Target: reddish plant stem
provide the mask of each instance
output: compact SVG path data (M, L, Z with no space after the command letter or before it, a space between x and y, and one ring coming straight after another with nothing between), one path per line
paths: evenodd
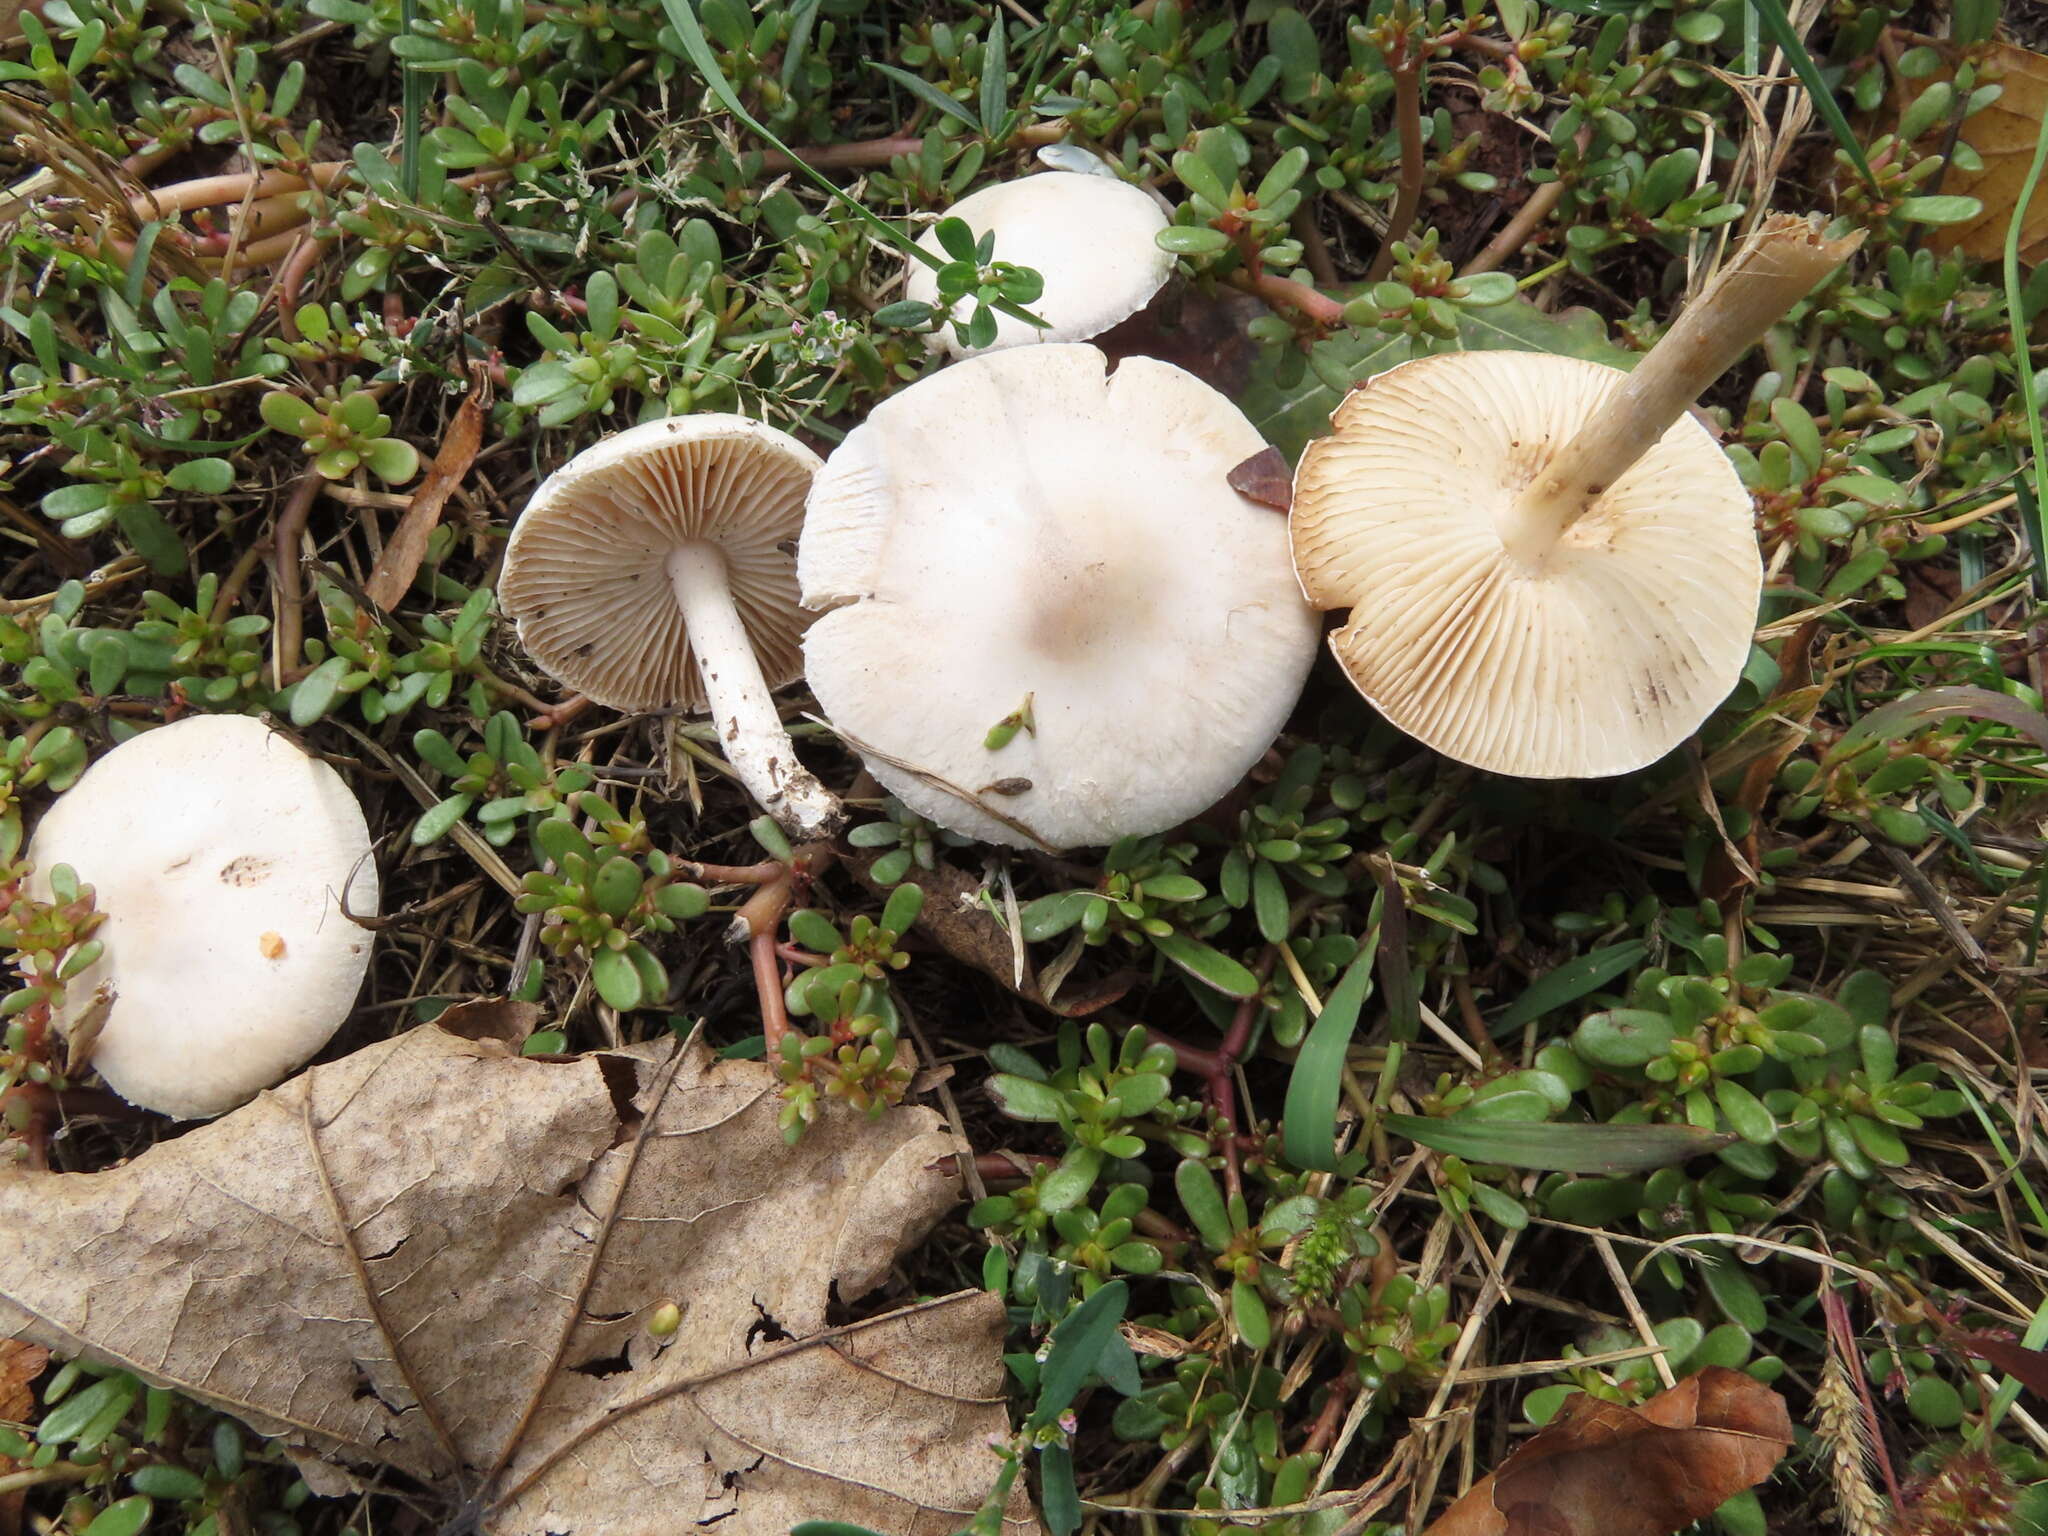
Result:
M555 704L532 718L531 723L536 730L552 730L574 719L590 706L591 701L585 696L577 694ZM502 364L493 383L504 384Z
M1236 1133L1235 1074L1240 1057L1247 1047L1260 1005L1260 991L1239 1003L1217 1049L1213 1052L1194 1047L1158 1030L1148 1028L1148 1038L1152 1044L1165 1044L1175 1052L1178 1067L1202 1077L1204 1098L1219 1120L1228 1194L1241 1193L1240 1138ZM1261 992L1275 962L1274 951L1269 946L1255 969Z
M303 593L299 547L310 511L320 493L325 479L310 465L301 474L272 532L273 623L276 640L274 686L284 687L286 675L300 666L303 636Z
M1392 71L1395 87L1395 112L1401 147L1401 171L1396 200L1382 244L1365 279L1374 283L1388 276L1394 261L1393 246L1407 237L1420 204L1424 174L1424 149L1420 99L1421 61L1416 52L1414 38L1405 39L1398 61L1394 62Z
M302 339L295 318L301 288L321 252L321 240L309 231L301 239L279 271L276 288L280 327L287 341L296 342Z
M762 151L762 171L776 174L793 170L798 162L816 169L872 169L886 166L894 157L920 153L924 141L921 135L907 133L830 145L797 147L790 156L776 150ZM1010 137L1009 147L1032 147L1057 142L1066 137L1065 123L1044 123L1023 127Z
M783 877L789 868L779 861L763 861L749 866L733 866L674 859L675 866L689 874L693 880L713 884L768 885Z
M0 1114L6 1114L16 1103L24 1107L23 1121L16 1135L25 1149L27 1167L36 1172L45 1172L49 1170L48 1149L53 1094L47 1086L24 1081L0 1094Z
M1308 285L1270 273L1262 272L1255 274L1241 270L1231 275L1233 284L1259 297L1275 307L1294 311L1323 328L1334 328L1343 325L1343 305Z
M922 137L904 134L822 146L797 147L791 156L776 150L762 151L762 170L774 174L790 171L800 162L816 169L868 169L886 166L895 156L917 154L922 148Z
M1305 1452L1321 1453L1329 1449L1342 1423L1356 1387L1356 1370L1348 1366L1337 1380L1330 1385L1324 1405L1310 1427L1301 1448Z
M809 843L795 850L788 866L776 865L777 874L761 885L735 915L732 933L746 939L762 1017L766 1057L772 1066L780 1060L780 1045L790 1030L778 944L781 922L792 902L799 883L807 885L833 863L837 852L827 843Z

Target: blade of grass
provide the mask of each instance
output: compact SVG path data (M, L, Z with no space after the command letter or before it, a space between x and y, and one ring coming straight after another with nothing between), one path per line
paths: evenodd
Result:
M1876 191L1878 182L1861 145L1815 61L1798 35L1781 0L1749 0L1765 30L1793 67L1817 110L1866 184Z
M422 121L431 82L410 60L400 59L402 94L400 180L407 201L417 203L420 189ZM418 0L401 0L401 36L411 37L418 13Z
M867 60L868 66L894 80L920 100L977 133L982 132L982 125L970 108L940 90L930 82L904 69L875 60Z
M1055 1422L1079 1392L1124 1316L1129 1289L1122 1280L1113 1280L1104 1285L1053 1328L1040 1373L1038 1399L1026 1422L1029 1429Z
M2048 445L2044 445L2044 434L2025 317L2019 258L2019 247L2024 221L2048 164L2048 114L2038 126L2033 158L2008 221L2002 256L2004 286L2015 356L2016 381L2029 431L2032 456L2031 474L2019 483L2021 518L2034 558L2035 596L2048 595L2048 550L2044 550L2040 511L2048 496Z
M1346 1054L1372 983L1374 958L1382 937L1377 927L1325 1002L1299 1052L1287 1088L1282 1123L1285 1157L1298 1167L1326 1171L1335 1170L1335 1120Z
M1670 1166L1719 1149L1736 1139L1730 1134L1709 1132L1688 1126L1521 1122L1497 1122L1387 1114L1382 1122L1386 1131L1473 1163L1496 1164L1532 1170L1618 1176Z
M1650 947L1644 941L1634 940L1599 948L1559 965L1536 980L1489 1025L1489 1033L1497 1040L1537 1018L1594 991L1629 970L1647 956Z
M1986 1108L1961 1074L1951 1070L1947 1075L1971 1109L1999 1158L2014 1179L2038 1226L2048 1226L2048 1216L2025 1174L2023 1164L2015 1158ZM1987 1407L1979 1433L1983 1442L1988 1443L2005 1411L2009 1408L2021 1389L2019 1381L2007 1376ZM2048 1344L2048 1302L2043 1302L2033 1316L2021 1342L2026 1349L2037 1350Z
M1005 15L999 7L993 12L983 52L982 71L979 87L979 103L982 132L991 135L1007 120L1008 82Z

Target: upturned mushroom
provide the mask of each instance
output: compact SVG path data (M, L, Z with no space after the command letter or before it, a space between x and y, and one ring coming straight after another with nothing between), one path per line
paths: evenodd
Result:
M1313 662L1317 625L1290 575L1284 521L1226 486L1228 470L1262 445L1255 427L1218 392L1171 364L1133 357L1111 372L1097 348L1071 344L1011 349L970 359L920 381L881 404L836 450L812 489L798 564L805 602L822 613L804 641L808 680L827 716L883 783L920 815L990 842L1060 848L1161 831L1205 809L1234 786L1280 732Z
M703 414L649 422L607 438L554 472L529 499L509 542L498 594L534 662L567 686L612 709L708 711L731 769L764 809L793 834L811 838L831 831L841 818L838 802L799 761L770 692L801 675L800 640L809 617L800 606L792 550L818 457L790 436L740 416Z
M1330 646L1354 684L1391 722L1445 755L1492 772L1540 779L1619 775L1656 761L1692 733L1735 686L1750 649L1762 576L1750 497L1714 438L1688 411L1689 404L1861 241L1824 238L1805 221L1778 215L1745 244L1632 373L1573 358L1499 351L1426 356L1378 375L1348 396L1333 415L1333 433L1307 447L1295 478L1290 527L1301 588L1316 608L1351 610Z
M104 953L68 983L55 1023L115 1091L134 1104L182 1119L221 1115L297 1070L326 1044L350 1011L371 954L372 935L349 918L376 916L379 884L363 812L335 772L253 717L200 715L140 734L105 755L44 815L29 846L31 895L50 899L49 870L65 864L95 890ZM100 1022L96 1039L79 1038L89 1021Z
M1036 270L1044 280L1044 294L1029 307L1046 324L1044 330L1015 315L997 314L995 339L983 348L968 347L945 325L933 334L931 345L955 357L1028 344L1084 341L1103 333L1144 308L1171 277L1175 257L1157 246L1155 237L1169 222L1165 211L1141 188L1111 177L1071 171L1047 171L986 187L954 204L947 216L962 219L977 237L994 232L996 260ZM936 269L913 261L906 281L905 298L935 305L938 298ZM918 244L941 261L949 260L933 227L920 237Z

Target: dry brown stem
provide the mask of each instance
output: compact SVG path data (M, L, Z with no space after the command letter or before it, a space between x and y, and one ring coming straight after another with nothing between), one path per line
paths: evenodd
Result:
M1806 219L1776 214L1721 269L1616 392L1604 410L1561 449L1521 502L1518 541L1533 551L1545 550L1687 411L1692 402L1744 355L1795 303L1862 244L1862 233L1829 240Z

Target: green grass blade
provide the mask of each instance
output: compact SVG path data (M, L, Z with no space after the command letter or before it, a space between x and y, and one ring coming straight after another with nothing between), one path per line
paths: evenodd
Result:
M1054 1327L1040 1373L1038 1398L1026 1427L1038 1427L1054 1422L1073 1400L1091 1373L1125 1314L1129 1291L1122 1280L1111 1280Z
M1599 948L1559 965L1536 980L1488 1027L1493 1038L1501 1038L1542 1015L1585 996L1636 966L1649 954L1648 943L1634 940Z
M942 113L955 119L974 132L982 133L982 125L970 108L940 90L930 82L904 69L874 60L868 60L869 67L896 81L920 100Z
M400 59L402 85L400 180L407 201L418 202L420 188L422 121L431 85L429 78L410 61ZM401 35L411 37L418 12L418 0L401 0Z
M1793 66L1815 107L1866 184L1875 190L1878 182L1861 145L1815 61L1796 32L1781 0L1749 0L1765 30Z
M913 258L933 267L944 265L940 259L920 249L904 231L869 210L804 161L747 110L721 68L687 0L662 0L663 9L676 33L684 56L698 71L710 91L728 113L772 147L789 158L796 173L804 177L880 236Z
M1005 14L998 8L994 10L983 54L982 76L979 85L979 101L982 132L993 135L1007 119L1008 95Z
M1335 1170L1335 1118L1346 1054L1372 983L1373 963L1381 936L1376 928L1329 996L1302 1046L1291 1074L1283 1110L1284 1156L1297 1167L1325 1171Z
M2048 160L2048 115L2044 115L2037 132L2034 156L2009 218L2003 248L2003 280L2015 355L2016 383L2029 429L2032 458L2031 473L2021 485L2022 521L2034 559L2035 597L2048 596L2048 550L2044 550L2040 513L2048 494L2048 446L2044 446L2044 433L2025 318L2018 249L2026 216L2038 189Z
M1455 1155L1471 1163L1496 1164L1525 1169L1619 1177L1673 1165L1729 1145L1736 1137L1687 1126L1509 1122L1389 1115L1383 1121L1385 1129L1434 1150Z

